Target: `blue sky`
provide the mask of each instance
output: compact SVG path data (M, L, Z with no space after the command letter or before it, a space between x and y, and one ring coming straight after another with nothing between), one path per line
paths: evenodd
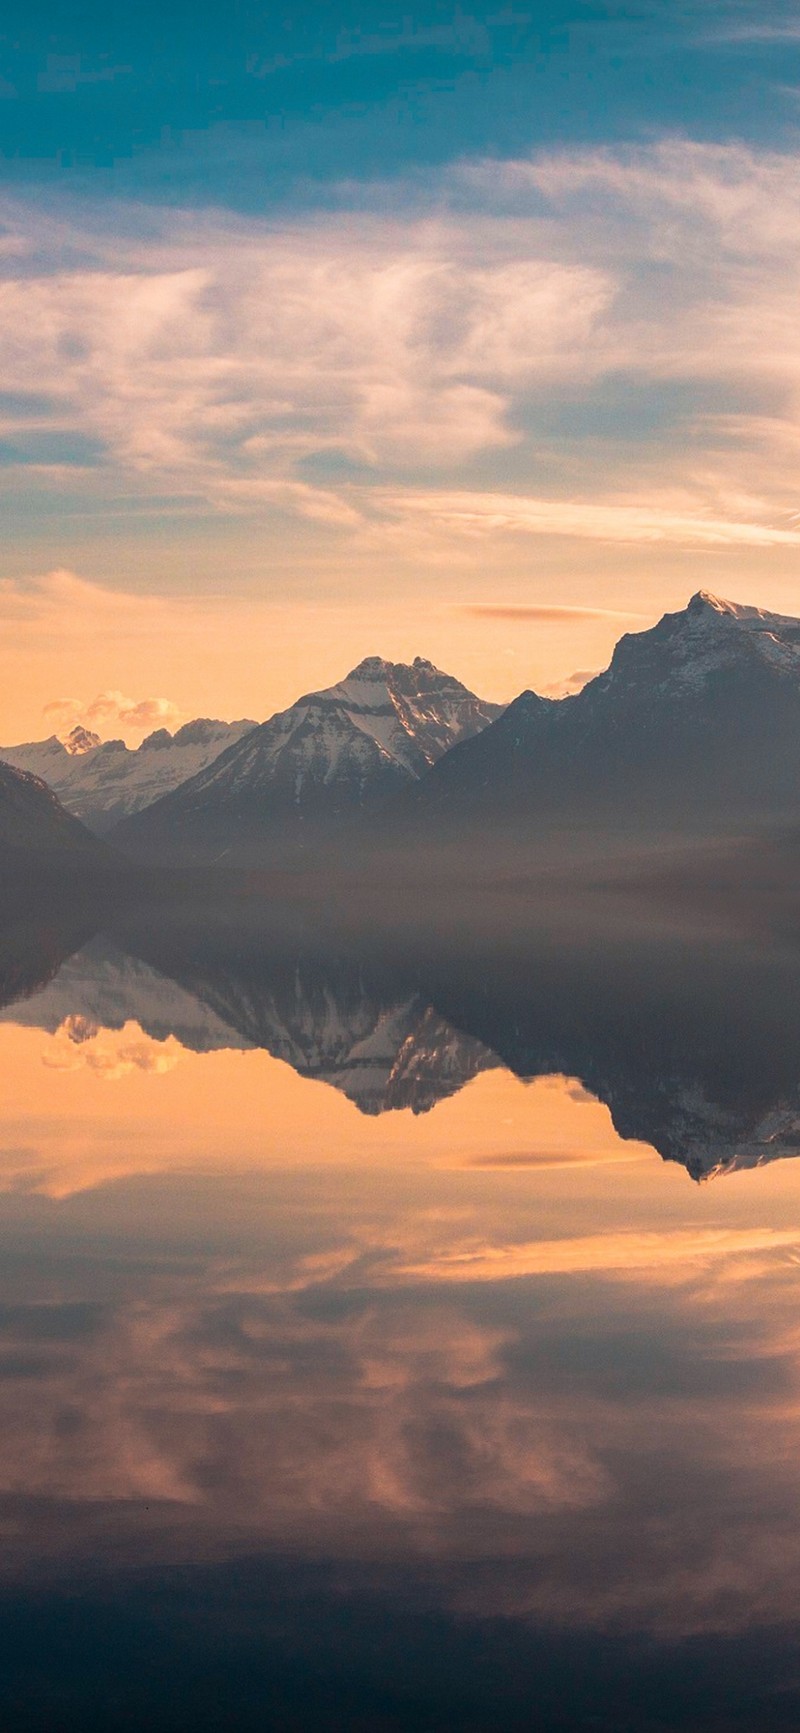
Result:
M3 8L0 133L8 178L46 182L55 167L87 190L256 209L339 197L340 180L402 176L470 155L514 156L545 145L642 140L675 129L703 139L735 138L780 145L797 120L792 78L800 69L800 34L795 6L720 0L641 0L640 4L569 0L455 7L445 3L276 5L257 0L210 4L182 0L14 2Z
M4 519L0 603L6 622L4 735L37 732L43 705L62 701L75 715L102 689L159 696L178 716L208 708L261 715L366 653L431 654L494 696L562 683L603 662L624 623L645 623L702 584L765 605L795 607L800 543L795 480L800 429L800 149L800 20L795 6L726 1L663 4L328 5L42 2L4 7L0 41L0 495Z

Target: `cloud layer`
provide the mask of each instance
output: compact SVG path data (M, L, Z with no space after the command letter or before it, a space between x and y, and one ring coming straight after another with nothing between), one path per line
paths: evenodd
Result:
M666 542L699 547L796 545L794 475L800 440L800 349L796 321L800 219L797 161L791 156L677 140L637 151L603 150L470 165L442 172L434 206L409 186L406 209L380 214L381 188L360 190L360 210L274 224L214 215L119 214L114 229L78 212L68 228L20 203L5 206L0 316L1 428L7 473L35 488L68 484L78 494L162 500L162 509L286 515L365 537L420 511L443 533L473 529L630 543ZM515 485L498 490L499 463Z
M0 486L8 527L0 616L15 627L14 666L3 669L8 739L31 738L45 704L79 694L83 720L98 693L111 729L132 734L201 710L262 716L341 676L362 654L429 655L489 696L506 699L525 686L563 690L570 669L603 667L612 650L617 616L650 621L700 587L792 612L800 537L796 476L800 447L799 180L797 155L673 139L647 147L544 152L516 160L466 160L419 181L340 186L326 209L270 219L199 211L7 200L0 211ZM94 584L57 569L42 581L19 575L60 563L89 573ZM46 557L28 558L31 535L44 540Z
M127 732L145 733L160 727L174 728L179 722L182 714L178 706L168 699L161 697L133 699L119 691L108 690L97 694L88 704L74 698L59 698L51 700L43 706L43 715L56 722L61 731L67 731L77 725L83 725L106 736L119 725Z

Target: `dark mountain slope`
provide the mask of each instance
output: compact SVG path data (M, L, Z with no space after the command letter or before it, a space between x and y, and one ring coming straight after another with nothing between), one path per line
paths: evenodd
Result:
M392 840L420 849L462 839L475 851L512 844L545 843L568 832L625 838L638 833L696 835L795 823L800 815L800 622L727 603L701 592L679 613L665 616L651 631L622 637L608 669L573 697L552 703L524 692L479 739L456 746L405 800L392 828Z
M316 848L331 840L346 821L361 813L374 813L397 790L411 785L457 741L475 735L499 714L500 706L484 703L457 681L420 658L408 666L369 657L335 687L307 695L229 748L211 765L170 794L116 828L114 841L137 858L173 863L256 860L276 849Z
M58 799L46 784L34 775L0 763L0 870L28 861L39 861L53 865L59 861L91 864L108 863L112 858L109 850L88 833L82 824L65 811Z

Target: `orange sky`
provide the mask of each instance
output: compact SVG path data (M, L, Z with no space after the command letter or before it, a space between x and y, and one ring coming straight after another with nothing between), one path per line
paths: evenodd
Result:
M109 204L97 189L51 203L16 190L7 196L0 287L0 625L0 739L10 744L48 732L45 706L70 700L77 715L106 691L176 721L204 713L261 720L375 653L400 661L424 654L489 698L508 699L529 685L543 691L604 666L622 629L647 626L699 589L782 612L800 612L800 534L796 484L800 415L797 254L800 207L797 149L695 140L681 131L644 143L526 149L517 157L463 156L387 188L357 165L332 202L283 206L163 205L145 193Z
M369 599L357 589L345 598L269 600L251 583L222 594L210 586L193 595L172 587L161 594L114 587L60 568L31 579L11 576L0 583L0 741L9 745L60 730L68 713L83 720L96 695L112 690L134 705L163 699L164 720L170 727L197 715L263 720L307 691L336 682L365 655L379 654L398 661L425 655L485 697L506 701L525 688L560 692L573 674L582 679L606 666L621 633L645 629L667 609L683 606L695 587L711 587L732 598L793 613L798 607L795 581L782 554L752 557L749 569L717 570L717 585L708 585L708 565L655 561L657 578L619 583L608 606L593 606L587 574L527 586L512 545L503 581L483 582L475 568L435 574L403 570ZM98 729L104 738L120 734L136 745L153 722L133 726L114 717L113 707ZM46 710L63 701L64 712Z

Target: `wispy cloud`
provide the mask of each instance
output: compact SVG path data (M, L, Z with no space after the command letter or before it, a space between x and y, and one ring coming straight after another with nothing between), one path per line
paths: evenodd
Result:
M102 441L109 460L143 480L158 473L215 496L219 483L301 483L292 467L311 455L334 451L367 466L426 462L438 467L517 440L507 414L521 381L576 375L591 363L592 331L614 292L613 277L592 267L494 248L487 260L458 225L394 223L363 217L357 227L333 218L280 232L262 225L178 221L179 232L151 239L146 248L108 238L95 266L11 275L0 290L0 359L6 392L24 392L35 375L38 391L52 398L44 425L72 424Z
M699 547L747 547L800 546L800 527L741 519L716 517L708 513L634 501L610 502L602 500L559 500L479 492L441 492L433 489L392 494L385 502L390 512L431 518L440 524L468 536L504 533L562 536L616 543L667 543Z
M601 670L595 668L576 670L560 679L549 683L543 688L547 695L560 697L574 694L581 690L588 682L596 677Z
M601 1273L619 1280L631 1275L640 1280L644 1272L655 1282L665 1279L695 1280L699 1266L755 1254L784 1256L796 1250L800 1241L797 1230L718 1228L692 1228L663 1231L617 1232L556 1240L504 1245L484 1244L449 1248L397 1273L449 1282L490 1281L536 1275Z
M88 1071L106 1081L117 1081L137 1072L157 1076L165 1075L175 1068L183 1051L176 1039L171 1035L161 1042L144 1033L137 1024L129 1023L118 1033L88 1025L83 1017L69 1016L53 1036L42 1051L42 1062L48 1069L65 1072Z
M699 39L711 43L736 45L740 44L745 45L762 43L773 44L800 42L800 24L795 20L771 21L765 17L763 20L754 19L750 21L721 25L716 29L706 31Z
M471 616L548 623L570 623L581 619L622 621L647 617L637 612L623 611L599 607L550 604L504 603L485 602L459 604L459 611Z
M169 617L176 604L171 600L145 593L141 594L92 582L67 569L62 568L27 578L0 578L0 621L20 632L32 627L40 639L52 632L60 637L83 636L91 621L99 632L123 632L127 635L148 634ZM182 607L188 621L194 605L188 597Z
M380 187L359 187L360 209L269 223L211 212L170 214L131 207L103 220L87 207L57 218L18 199L4 205L0 293L0 487L61 491L110 512L122 498L168 509L293 520L314 534L377 550L404 524L449 545L469 533L549 535L621 545L770 550L796 546L796 469L800 435L800 345L796 313L800 281L800 177L796 155L673 139L648 147L561 152L447 168L424 198L416 183L396 190L390 217ZM83 454L79 466L56 460L69 437Z

